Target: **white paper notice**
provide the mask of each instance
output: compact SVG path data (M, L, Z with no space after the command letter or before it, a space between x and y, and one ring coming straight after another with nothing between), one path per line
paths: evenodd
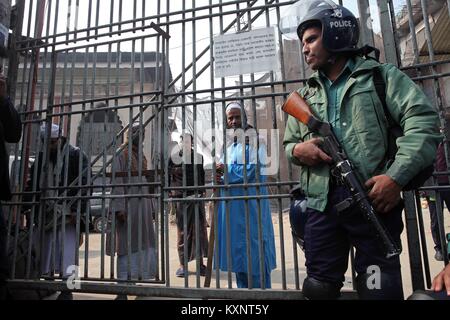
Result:
M275 34L275 28L267 28L254 30L236 34L222 35L214 37L214 50L215 72L215 77L223 77L250 73L274 71L279 69L278 57Z

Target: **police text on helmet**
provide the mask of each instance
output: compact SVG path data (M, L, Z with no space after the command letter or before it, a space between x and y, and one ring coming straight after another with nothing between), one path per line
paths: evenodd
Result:
M331 21L330 24L330 28L335 28L348 27L352 27L352 22L349 20L344 20L342 21Z

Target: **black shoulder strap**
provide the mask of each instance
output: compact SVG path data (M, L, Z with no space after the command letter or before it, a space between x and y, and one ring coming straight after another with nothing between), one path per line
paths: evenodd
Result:
M371 69L373 70L373 80L376 91L379 98L382 104L385 118L386 118L388 125L388 129L396 138L403 135L401 128L398 123L396 123L389 111L387 107L386 100L386 85L382 75L379 67Z
M395 123L392 118L386 104L385 82L382 76L380 68L372 68L373 72L373 80L376 91L379 98L382 104L385 118L386 118L389 128L391 128L394 124Z
M373 73L373 80L376 91L379 98L382 104L385 118L387 122L388 126L388 138L387 155L386 153L387 159L393 160L397 151L396 141L398 137L403 136L403 131L399 124L395 122L390 113L387 106L386 99L386 85L382 75L379 67L372 69Z

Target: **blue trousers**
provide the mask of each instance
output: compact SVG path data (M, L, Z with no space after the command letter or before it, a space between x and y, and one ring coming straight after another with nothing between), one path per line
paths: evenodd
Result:
M235 272L237 287L240 288L247 288L249 287L248 282L248 273L241 272L237 272L236 274ZM252 276L252 288L261 288L261 279L260 275L256 276ZM265 274L265 288L271 288L271 277L270 272L266 271Z
M383 280L388 278L387 284L382 287L379 293L381 297L391 297L395 299L403 299L401 280L400 260L398 256L389 259L385 258L384 250L376 236L372 227L358 208L353 208L340 213L336 212L335 205L342 201L350 196L349 192L342 186L331 186L328 198L328 203L324 213L308 208L306 212L305 239L305 252L307 272L308 276L320 281L332 283L342 288L345 277L345 273L348 267L350 246L356 247L355 258L355 268L358 275L364 275L375 266L379 269ZM401 214L403 207L403 203L387 214L377 215L391 235L394 241L400 244L400 235L403 229Z

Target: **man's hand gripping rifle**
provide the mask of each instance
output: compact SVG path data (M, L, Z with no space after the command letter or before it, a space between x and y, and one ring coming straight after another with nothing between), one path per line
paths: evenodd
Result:
M323 137L323 149L332 159L334 168L333 171L344 183L351 193L352 197L351 201L345 201L339 204L337 210L341 211L349 207L352 203L356 203L369 222L375 230L377 235L381 240L384 247L387 259L401 254L401 250L394 242L389 234L378 218L365 189L359 178L354 170L352 165L333 132L330 123L319 121L312 113L311 109L298 92L295 91L289 95L281 109L286 112L307 126L310 131Z

